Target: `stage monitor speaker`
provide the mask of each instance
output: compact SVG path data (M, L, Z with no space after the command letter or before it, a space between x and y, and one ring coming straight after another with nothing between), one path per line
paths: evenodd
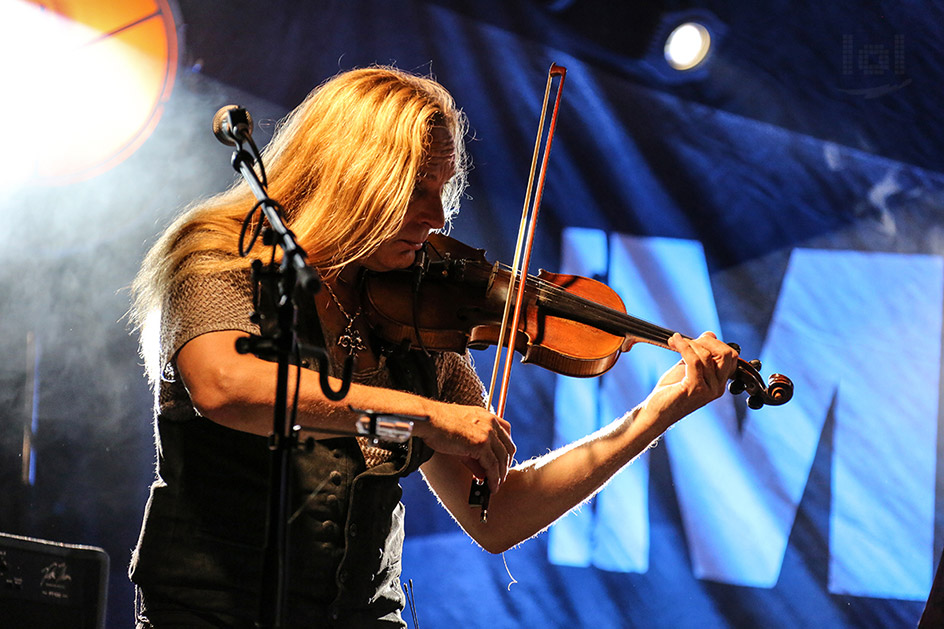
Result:
M60 543L0 533L0 625L6 629L104 629L109 562L108 555L102 548Z

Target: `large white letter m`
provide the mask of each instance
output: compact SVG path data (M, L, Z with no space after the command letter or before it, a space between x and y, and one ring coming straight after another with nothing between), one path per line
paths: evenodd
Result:
M786 373L796 384L795 398L786 405L752 412L739 430L733 400L728 394L682 422L664 438L696 577L752 587L774 587L779 577L790 534L830 408L834 418L829 517L829 591L840 594L921 600L927 596L932 577L935 484L944 266L937 256L797 249L791 255L760 357L765 370ZM562 272L606 276L633 315L688 334L720 328L702 247L696 241L607 235L598 230L568 229L563 235ZM568 516L551 528L548 553L553 563L631 572L648 571L649 529L647 508L648 462L644 455L616 478L584 509ZM556 441L563 443L588 433L639 402L678 356L661 349L637 346L600 380L557 379L555 413Z

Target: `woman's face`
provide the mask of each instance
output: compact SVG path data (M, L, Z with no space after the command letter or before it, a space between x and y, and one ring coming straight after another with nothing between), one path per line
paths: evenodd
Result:
M432 140L428 154L421 168L421 172L413 191L402 227L392 238L385 242L372 254L362 261L363 266L374 271L387 271L406 268L413 264L416 254L422 247L431 232L442 228L446 224L442 202L442 192L445 185L455 173L455 159L452 139L449 131L441 127L434 127L432 131Z

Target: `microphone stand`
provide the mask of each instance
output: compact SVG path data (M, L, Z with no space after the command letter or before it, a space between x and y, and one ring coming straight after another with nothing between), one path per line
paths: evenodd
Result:
M306 255L282 220L275 203L268 195L253 166L257 158L242 146L246 139L257 156L257 151L248 134L232 134L236 147L231 164L243 177L257 198L260 207L275 237L275 243L283 249L283 257L277 277L277 330L272 339L253 335L239 339L236 345L236 351L270 357L274 354L277 358L277 374L273 428L269 441L270 457L270 481L258 627L275 628L282 627L287 593L287 526L289 506L289 466L292 453L297 445L297 436L288 423L287 403L289 360L295 346L295 306L293 295L297 281L312 295L320 289L321 281L316 271L306 264ZM326 397L333 400L344 399L349 388L353 368L350 360L346 363L341 387L335 392L328 381L329 364L323 348L313 348L320 366L321 386Z
M218 111L213 124L215 134L222 143L237 147L231 159L234 169L242 175L257 199L256 207L260 208L272 232L264 236L264 243L280 246L284 253L278 272L265 271L257 259L253 264L253 281L268 281L272 296L277 297L277 324L275 333L270 337L251 335L237 339L236 350L240 353L252 353L258 357L278 360L273 429L269 441L270 457L270 481L259 613L257 628L281 629L287 598L288 533L290 497L289 492L289 468L293 452L299 448L313 449L313 438L299 445L298 432L306 427L289 426L288 403L288 371L290 357L297 347L295 332L296 311L294 293L297 283L312 296L321 288L321 280L314 268L307 265L307 256L281 218L279 204L268 196L264 166L251 135L252 121L247 111L234 106L228 106ZM345 436L364 435L376 445L379 441L406 442L411 436L415 422L429 420L425 417L386 413L349 407L358 417L354 431L333 431L320 428L311 429ZM330 364L325 348L305 346L304 350L318 361L321 390L328 400L339 401L346 397L352 380L353 358L349 356L345 361L340 387L334 391L329 380ZM258 161L262 175L261 180L253 166ZM241 235L239 253L245 255ZM247 143L252 152L243 147Z

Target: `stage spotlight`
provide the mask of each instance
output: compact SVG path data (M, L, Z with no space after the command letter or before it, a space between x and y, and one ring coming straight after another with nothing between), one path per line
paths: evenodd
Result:
M7 88L0 104L0 119L10 122L6 140L18 149L0 156L0 184L20 183L61 184L91 178L118 164L136 150L153 131L172 90L177 67L178 43L172 0L0 0L0 22L7 28L0 49L4 62L0 70L0 84Z
M688 83L706 80L710 75L710 68L721 58L722 44L727 32L727 26L711 12L703 9L689 9L661 14L658 24L649 39L649 44L640 68L647 70L661 83L669 85Z
M683 71L693 69L703 62L708 55L711 45L711 36L707 28L698 22L686 22L675 27L667 37L664 48L665 58L669 65L676 70Z

